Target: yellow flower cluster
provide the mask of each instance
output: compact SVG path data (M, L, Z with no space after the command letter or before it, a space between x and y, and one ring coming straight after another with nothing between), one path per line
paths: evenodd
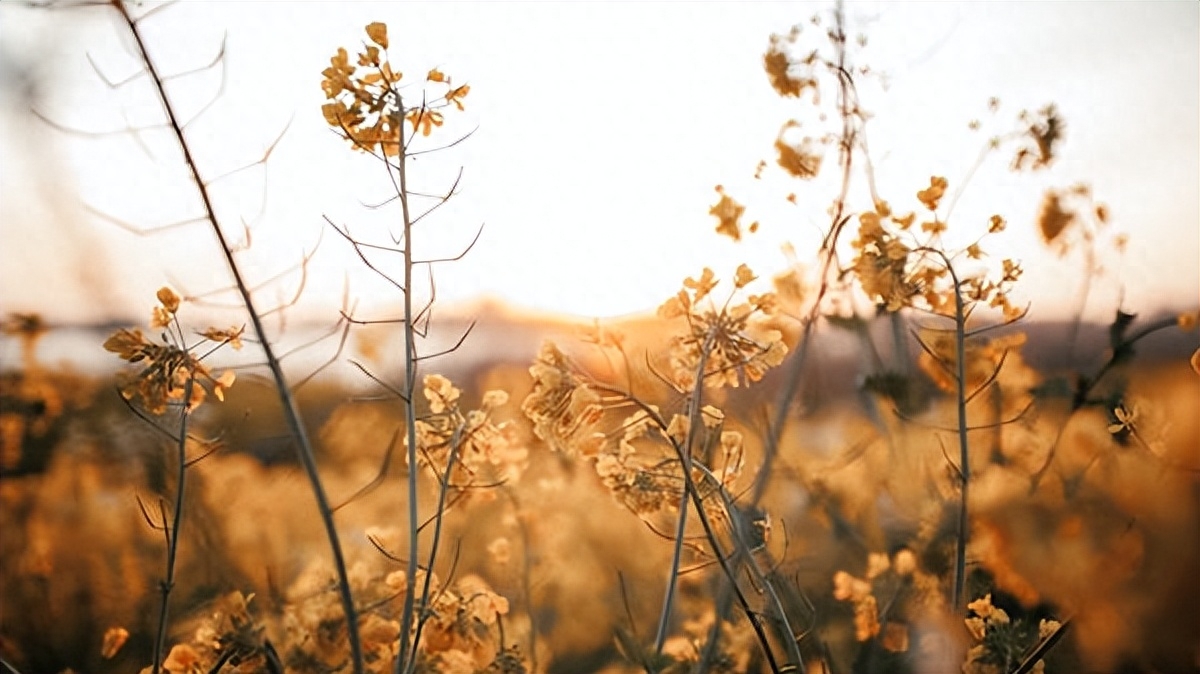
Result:
M567 358L553 342L548 341L543 344L534 364L528 369L534 381L532 392L522 402L522 412L532 421L534 433L556 451L572 454L579 453L585 456L595 456L604 438L602 434L597 434L593 431L603 415L600 398L573 370Z
M884 304L889 312L894 312L910 304L920 291L918 280L909 270L909 261L912 250L898 235L884 228L881 215L875 211L867 211L859 216L860 225L858 238L852 244L858 252L853 267L860 284L869 297Z
M121 388L122 395L128 400L139 398L147 411L153 414L162 414L169 403L182 403L190 384L191 394L186 407L192 411L206 399L208 388L220 400L224 400L224 392L234 383L235 373L230 370L215 376L207 365L182 343L176 315L182 300L171 289L164 287L157 292L159 303L152 310L151 325L157 329L170 328L173 324L176 329L163 331L163 342L150 341L139 329L120 329L105 341L104 348L129 362L142 365L142 371L131 377L127 377ZM206 339L240 348L243 328L218 329L210 328L201 333Z
M521 671L501 668L521 661L518 652L501 644L498 621L510 612L509 600L495 592L481 577L469 573L452 585L441 581L437 574L428 575L421 569L411 583L403 570L385 571L379 557L371 560L360 559L351 565L350 581L356 597L373 608L359 616L359 635L366 655L366 671L381 674L392 671L397 655L404 598L409 591L421 592L427 580L430 584L429 603L420 609L426 619L420 644L417 670L442 672ZM333 576L325 562L311 563L289 588L276 644L279 652L287 654L289 667L302 671L332 671L347 658L348 642L340 603L335 592L329 591ZM386 548L399 531L374 529L367 534ZM197 635L191 645L207 653ZM212 660L205 657L206 667L202 671L209 671ZM260 668L246 671L265 671Z
M979 243L983 236L957 253L946 252L935 242L935 238L946 230L947 224L935 216L933 220L922 222L920 229L931 238L925 243L918 241L911 231L916 215L895 216L886 202L879 202L873 211L860 213L858 238L851 243L856 253L853 269L861 287L868 297L892 313L908 307L923 308L935 314L953 315L956 292L960 292L967 303L983 303L1000 310L1007 321L1017 320L1023 311L1011 303L1009 293L1023 271L1018 263L1010 259L1003 259L999 277L994 279L983 275L962 279L956 289L948 265L953 258L963 254L972 259L981 259L986 256ZM934 175L928 187L917 192L917 199L931 211L936 210L948 187L948 180ZM985 236L1003 231L1007 224L1000 215L992 215Z
M919 569L916 552L903 547L892 556L882 553L869 553L865 578L858 578L844 571L837 571L833 578L833 597L839 601L851 602L854 607L855 639L861 642L878 639L879 645L890 652L907 652L910 648L910 635L908 624L941 614L943 602L938 578ZM876 595L890 598L885 611L889 619L881 624L879 607ZM903 594L904 600L896 602Z
M353 64L346 49L340 47L330 61L331 65L322 72L321 87L328 101L322 107L322 114L329 125L342 131L358 150L378 151L388 156L398 156L402 150L402 122L408 121L416 132L428 137L434 127L443 126L444 118L440 110L452 105L460 111L464 109L463 100L470 91L469 85L454 86L450 78L438 69L430 70L424 82L441 85L445 90L438 96L423 95L419 106L405 106L399 87L403 73L394 71L386 56L389 43L386 24L375 22L365 27L369 42Z
M678 389L684 391L693 389L699 363L704 359L703 384L708 387L738 386L760 380L768 369L781 363L788 350L779 331L764 329L755 324L755 319L766 319L776 310L775 294L749 295L746 302L730 306L734 294L756 279L753 273L744 263L734 272L734 289L729 298L718 308L710 301L702 307L702 302L719 283L712 270L705 267L699 279L688 278L683 283L683 288L658 308L658 315L665 319L684 318L687 324L687 331L673 338L670 353L671 376Z
M1013 622L1007 612L993 605L991 593L970 603L966 606L974 615L965 619L966 628L976 644L969 649L961 671L967 674L986 674L1009 671L1018 663L1013 654L1022 654L1058 630L1061 624L1056 620L1042 619L1038 625L1036 636ZM1039 674L1044 671L1044 661L1038 661L1030 671Z
M764 55L763 63L770 85L782 97L800 97L806 89L812 89L815 96L819 88L815 74L815 66L820 62L816 51L809 52L804 58L794 58L792 52L798 41L801 33L800 26L795 26L787 36L774 34L770 36L768 49Z
M459 406L461 391L447 378L438 374L429 374L423 380L423 392L431 412L415 421L418 441L418 462L423 465L446 467L452 449L457 453L450 484L459 487L478 481L481 471L488 470L490 479L509 483L515 482L523 472L527 461L527 450L518 440L515 428L511 422L496 422L493 417L494 410L508 402L508 394L500 390L487 391L479 409L464 411Z

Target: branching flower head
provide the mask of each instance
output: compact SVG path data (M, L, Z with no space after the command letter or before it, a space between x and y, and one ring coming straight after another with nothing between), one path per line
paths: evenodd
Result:
M190 389L190 397L186 402L187 410L193 410L206 399L208 388L220 400L224 400L224 391L234 383L235 374L231 369L215 376L205 363L182 342L182 334L178 329L163 331L161 343L149 340L139 329L120 329L105 341L104 349L133 364L141 364L142 370L132 377L127 377L121 388L122 395L128 400L140 399L147 412L160 415L170 403L183 403ZM182 301L171 289L164 287L157 292L159 303L152 311L151 325L157 328L167 328L177 321L176 314ZM240 346L241 329L220 330L216 328L210 328L201 335L219 337L219 343L228 343Z
M533 389L522 403L522 410L532 423L535 434L556 450L568 453L581 452L585 454L594 453L596 446L593 430L603 414L600 398L572 368L567 358L554 343L548 341L543 344L536 360L529 370L534 382Z
M683 282L684 288L658 308L658 316L668 319L683 318L687 324L686 332L672 338L670 362L673 381L681 390L690 390L694 385L700 363L704 361L703 373L704 385L709 387L736 386L760 380L769 368L781 363L788 350L779 331L765 329L755 323L755 319L765 319L775 307L774 294L752 295L747 302L730 306L733 294L719 308L711 301L702 304L718 283L711 269L705 268L699 279L689 278ZM755 278L748 266L742 264L734 275L734 293L740 291Z
M443 476L453 451L455 459L449 483L453 487L466 487L476 482L485 470L489 477L504 482L515 482L524 470L527 452L517 437L515 429L510 422L497 422L493 417L493 412L508 402L507 392L496 390L485 393L479 409L463 411L459 406L461 391L447 378L439 374L429 374L424 377L423 394L429 405L430 414L416 419L419 464L432 466Z
M424 81L424 85L436 85L441 92L432 94L423 87L421 96L410 96L421 100L419 105L407 105L399 90L403 73L394 70L387 58L389 43L386 24L376 22L368 25L365 30L369 41L353 64L345 48L339 48L322 74L321 87L328 101L321 108L327 124L341 131L356 149L370 152L377 151L389 156L397 156L402 152L403 122L410 123L413 132L428 136L445 122L441 109L453 106L460 111L464 109L463 101L470 91L469 85L455 86L449 76L437 69L429 71Z

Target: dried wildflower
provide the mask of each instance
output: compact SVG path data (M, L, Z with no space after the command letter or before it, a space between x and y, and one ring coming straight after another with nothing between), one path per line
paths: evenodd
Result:
M961 671L967 674L980 674L1012 671L1038 642L1057 629L1057 621L1042 620L1036 625L1023 618L1013 620L1005 611L993 606L990 594L968 604L968 609L974 614L963 621L976 645L969 649ZM1042 671L1039 662L1032 671Z
M795 29L787 37L772 33L763 61L770 85L782 97L800 97L806 89L813 89L815 94L818 83L813 73L813 67L817 62L817 55L815 51L800 60L792 59L790 46L794 46L799 36L799 31Z
M434 126L439 127L443 125L444 121L443 115L438 111L422 109L414 109L407 112L405 118L412 124L414 131L418 131L424 136L429 136Z
M1033 115L1023 111L1019 119L1025 125L1024 132L1025 144L1018 149L1011 166L1014 171L1030 168L1035 170L1047 167L1052 163L1056 155L1056 146L1062 141L1065 125L1055 106L1051 103Z
M710 208L710 214L718 219L717 233L728 236L735 241L739 241L741 237L741 229L740 220L746 208L730 197L721 185L717 185L715 189L720 196L719 201Z
M101 656L105 659L112 659L121 649L129 638L129 632L125 629L121 627L111 627L105 632L101 649Z
M388 48L389 44L386 24L379 22L373 22L366 26L365 30L369 38L376 44L384 49Z
M777 163L790 175L797 178L808 180L816 177L819 173L824 156L816 139L806 136L795 141L788 140L787 136L793 135L791 131L800 127L800 123L790 119L781 129L774 144L777 154Z
M620 451L601 454L596 461L595 470L616 500L637 515L648 515L677 506L682 495L683 479L677 461L663 462L644 466L634 455L631 444L623 443Z
M534 364L528 369L534 380L533 390L522 403L522 411L533 424L535 434L547 442L554 450L570 453L576 451L578 441L582 441L592 436L592 430L599 421L603 413L599 396L584 383L583 379L574 373L565 355L551 342L547 341L543 345Z
M131 363L142 365L142 371L131 377L127 377L121 389L122 395L128 400L140 398L145 408L152 414L161 414L170 403L186 403L188 410L193 410L206 399L208 388L218 400L224 400L224 393L234 382L236 377L232 369L215 376L207 365L185 347L177 344L175 336L169 332L164 333L162 343L151 341L139 329L120 329L106 340L103 345L106 350ZM180 303L179 297L165 286L156 293L160 303L151 320L152 325L163 327L175 320ZM182 400L190 388L191 396L187 401ZM214 327L207 332L217 332Z
M918 192L917 195L918 200L930 211L935 211L948 186L948 182L945 177L936 176L930 177L930 186L927 188Z
M1037 218L1037 226L1043 242L1049 245L1054 243L1075 220L1075 212L1065 209L1060 193L1054 190L1049 190L1044 194ZM1059 247L1060 254L1065 251L1065 247Z
M1129 433L1135 431L1135 424L1138 414L1136 408L1127 407L1123 404L1119 404L1112 410L1112 414L1115 419L1115 423L1108 425L1107 430L1110 434L1117 435L1124 433Z
M851 245L860 252L853 262L857 278L868 296L884 305L888 311L897 311L910 303L912 299L919 294L920 288L909 275L910 248L897 237L884 229L879 215L874 212L865 212L859 215L860 225L859 236Z
M734 278L735 287L740 289L757 279L752 270L745 264L740 264L736 270Z
M423 392L430 405L430 410L435 414L439 414L456 407L461 392L444 376L437 374L425 375Z
M470 91L470 85L461 85L447 91L443 98L447 103L455 105L458 110L462 111L465 109L462 101Z
M235 350L240 350L244 345L242 339L245 330L245 326L227 328L225 329L209 328L200 333L202 336L211 341L228 344Z
M670 362L676 385L682 390L691 389L695 383L696 369L702 358L705 362L704 383L708 387L735 386L760 380L768 369L781 363L787 350L778 331L762 329L750 324L753 318L766 316L763 309L772 305L770 300L729 306L728 302L720 308L699 309L698 305L718 283L710 269L706 267L699 280L689 278L684 281L685 288L659 307L658 315L665 318L686 317L688 326L686 332L672 339Z
M946 231L947 227L946 223L935 218L934 220L922 222L921 229L922 231L933 235L938 235Z
M452 105L459 110L464 110L463 100L471 89L467 85L453 86L449 76L437 69L428 72L424 83L445 87L446 91L439 97L424 91L419 107L405 107L398 86L404 74L394 71L380 49L386 50L388 45L387 26L376 21L366 27L367 36L373 44L366 45L353 65L346 50L340 47L322 74L321 86L328 101L320 108L326 123L342 132L357 150L376 151L395 157L401 152L402 119L411 124L414 132L427 136L445 121L439 109Z

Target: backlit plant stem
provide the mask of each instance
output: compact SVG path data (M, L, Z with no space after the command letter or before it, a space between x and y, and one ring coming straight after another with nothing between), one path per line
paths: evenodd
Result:
M398 191L403 221L403 291L404 321L403 325L405 366L404 403L406 428L408 469L407 480L408 526L409 539L406 571L408 588L405 594L401 624L399 651L394 668L395 674L400 674L415 668L418 645L415 638L410 642L415 601L413 590L418 569L417 559L419 544L419 520L416 419L415 399L416 391L416 375L415 328L413 323L412 280L413 259L412 236L412 223L408 197L406 164L407 158L404 128L405 109L402 96L393 88L396 99L399 152L397 170L399 182ZM428 582L422 595L422 611L427 598Z
M670 619L680 568L687 521L689 491L683 489L681 496L670 570L655 639L655 654L661 654L668 633ZM701 423L700 415L706 366L714 338L714 331L710 330L701 349L695 373L693 388L688 407L688 431L681 457L682 471L685 476L691 475L692 463L691 459L696 434Z
M251 292L219 223L206 183L201 179L197 165L173 106L166 92L162 78L149 54L137 21L130 13L124 2L113 2L129 29L141 59L168 118L168 122L202 202L206 219L210 225L260 344L278 394L288 428L296 442L299 456L317 504L322 524L332 552L334 568L338 579L337 589L347 623L347 633L352 671L356 674L363 674L363 660L357 625L357 613L354 605L345 561L331 507L320 478L313 448L280 362L272 347L260 314L256 309Z
M160 583L161 603L153 653L153 673L159 674L162 664L169 618L169 598L175 583L175 572L180 528L182 520L186 483L186 473L188 465L186 453L186 445L190 415L189 406L196 383L193 374L188 380L184 391L182 408L180 413L179 434L177 445L177 482L172 519L169 528L165 518L162 524L165 529L167 545L167 555L165 579Z
M953 267L944 252L935 250L944 262L952 280L955 302L955 351L957 427L960 455L958 470L960 481L960 494L955 563L955 575L952 605L957 612L963 610L966 548L969 535L968 502L971 473L968 438L965 350L966 335L965 318L965 306L959 280Z

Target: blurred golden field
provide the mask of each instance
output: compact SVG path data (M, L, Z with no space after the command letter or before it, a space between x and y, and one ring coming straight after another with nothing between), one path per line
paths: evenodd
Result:
M500 290L462 303L468 253L490 241L458 206L464 169L447 162L474 133L465 112L496 93L437 64L412 65L423 31L375 20L331 41L308 81L304 114L348 161L282 199L295 208L315 196L342 204L318 215L273 212L267 195L289 124L248 158L241 113L234 134L195 133L226 93L226 41L207 62L186 66L166 35L185 28L192 7L99 2L113 63L81 53L126 123L110 131L76 127L67 112L93 114L91 102L54 108L52 93L84 90L64 75L49 88L23 70L25 116L75 141L132 139L147 175L106 176L105 204L80 198L81 213L123 231L122 264L71 270L83 297L127 285L155 303L134 321L116 300L85 307L46 298L5 308L0 346L0 669L4 673L645 674L1027 674L1200 672L1200 310L1185 274L1146 264L1146 252L1185 263L1187 204L1149 205L1141 182L1105 202L1116 181L1078 174L1102 159L1062 153L1063 139L1098 135L1053 101L1011 110L991 95L960 119L939 109L956 85L941 81L892 126L874 120L893 80L871 64L873 17L839 1L766 40L753 68L771 102L745 108L718 134L763 131L767 151L708 190L706 231L650 228L661 217L614 208L621 184L596 186L611 219L636 221L633 230L593 231L579 203L572 232L535 235L478 276L497 288L519 276L589 307L621 306L617 280L640 285L684 260L689 274L642 312L591 322L513 308ZM678 111L603 123L602 138L693 121ZM507 202L525 198L524 168L507 164L489 179ZM559 89L551 85L516 114L550 124ZM528 233L555 218L536 196L512 212ZM912 145L877 143L876 129L912 136L919 123L929 136ZM1152 16L1177 43L1182 9ZM307 217L320 229L311 246L293 220ZM970 150L965 164L945 159L942 144ZM30 2L28 12L79 9L70 4ZM1150 278L1128 283L1122 274L1141 265ZM549 125L536 131L540 143L559 144ZM1169 192L1186 165L1154 187ZM289 161L325 165L302 152ZM30 165L55 165L31 150Z
M1152 436L1155 455L1109 432L1110 414L1099 408L1066 416L1066 400L1043 394L1020 422L972 433L975 471L969 561L975 581L1012 615L1071 617L1073 629L1049 657L1050 671L1187 671L1198 666L1200 566L1200 377L1189 367L1179 339L1172 336L1113 376L1112 385L1128 380L1127 399L1137 401L1139 432ZM131 414L109 380L40 365L36 357L4 372L2 518L0 652L21 671L130 672L149 660L163 551L162 534L149 528L136 499L152 506L172 492L168 441ZM486 586L507 600L503 632L551 672L636 671L615 646L617 629L644 637L653 624L671 552L669 510L636 518L615 500L588 461L555 453L533 435L517 408L532 387L526 364L517 359L488 360L501 338L506 353L535 355L540 337L551 334L598 378L613 380L624 367L601 348L579 340L588 327L509 320L509 326L489 325L475 336L478 365L452 376L466 391L508 390L512 399L498 415L518 421L520 472L491 486L465 491L449 507L441 577ZM831 350L790 414L762 510L771 517L765 550L782 585L808 594L811 606L794 597L788 608L798 623L811 622L838 671L956 671L967 642L953 618L904 622L908 651L937 635L945 648L929 651L944 660L901 665L885 650L874 665L856 653L854 606L834 598L834 575L865 576L870 553L916 552L920 567L943 585L953 536L952 489L935 425L952 422L950 400L921 375L921 401L901 416L889 398L834 384L854 379L855 359ZM222 402L198 413L196 434L216 439L211 453L194 465L180 549L172 642L187 642L206 626L213 630L235 591L250 597L248 611L273 645L295 646L300 630L333 605L326 548L270 385L245 377ZM363 387L318 382L301 390L301 406L315 432L322 474L336 503L372 482L403 421L394 401L369 401ZM404 495L395 486L408 469L398 457L385 470L390 481L336 511L357 598L364 607L387 596L388 576L401 567L372 544L403 558ZM761 462L761 421L781 383L778 371L753 390L717 390L729 426L744 432L747 466ZM682 633L702 633L716 577L698 541L680 580ZM1018 409L1047 378L1014 357L1006 365L999 408ZM665 348L660 318L615 323L630 353ZM665 410L679 403L636 366L634 383ZM1035 492L1029 482L1061 430L1053 465ZM129 641L109 659L102 655L107 630L126 629ZM1025 350L1037 354L1038 325Z

